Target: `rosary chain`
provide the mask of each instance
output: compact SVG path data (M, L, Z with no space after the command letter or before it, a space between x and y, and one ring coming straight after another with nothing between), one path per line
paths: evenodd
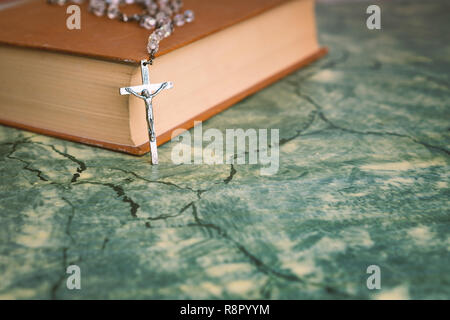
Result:
M173 32L175 27L180 27L186 24L194 21L194 12L191 10L187 10L182 13L181 10L183 6L182 0L89 0L89 11L98 17L106 15L110 19L116 19L125 22L137 22L142 27L152 31L148 39L147 50L149 55L148 64L151 65L158 50L160 41L170 36ZM136 4L142 7L142 12L138 14L127 15L126 13L120 11L120 7L126 5L132 4ZM70 3L80 4L85 0L46 0L50 4L63 5Z

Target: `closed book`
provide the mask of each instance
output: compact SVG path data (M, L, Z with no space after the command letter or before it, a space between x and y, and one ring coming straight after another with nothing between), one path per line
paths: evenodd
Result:
M87 5L81 5L80 29L69 29L65 23L71 14L66 13L66 6L49 5L43 1L20 1L0 10L0 123L66 139L138 155L150 151L144 100L131 95L123 96L119 94L119 88L141 84L140 60L148 58L146 46L150 31L134 23L127 23L96 16L88 12ZM170 81L175 85L172 89L161 93L152 100L158 145L169 141L176 129L190 129L196 121L203 121L288 74L324 55L327 51L318 44L313 0L184 0L184 8L195 11L195 21L175 30L171 36L163 40L153 65L149 66L151 83ZM138 6L128 6L124 9L130 13L140 11Z

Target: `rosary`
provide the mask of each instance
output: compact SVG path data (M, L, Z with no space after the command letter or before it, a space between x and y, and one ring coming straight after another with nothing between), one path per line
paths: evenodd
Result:
M187 10L181 13L183 5L182 0L89 0L89 11L98 17L106 15L110 19L117 19L124 22L136 22L142 27L152 31L148 39L147 50L149 56L149 60L142 60L140 64L141 68L142 84L139 86L120 88L120 95L133 95L144 100L146 108L146 115L148 127L150 149L152 162L153 165L158 164L158 158L152 101L153 97L163 90L173 88L173 82L166 82L159 84L150 84L148 65L152 65L155 55L158 51L160 41L170 36L174 30L174 27L180 27L194 20L194 14L192 10ZM143 10L141 14L128 15L120 11L120 5L139 4ZM69 2L76 3L80 3L84 0L46 0L50 4L64 5Z

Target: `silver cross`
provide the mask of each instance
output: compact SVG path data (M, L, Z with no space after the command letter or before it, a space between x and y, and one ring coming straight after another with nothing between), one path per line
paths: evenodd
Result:
M154 165L158 164L158 155L157 150L156 135L154 127L154 120L152 102L153 97L155 96L163 90L173 88L173 82L166 82L158 84L150 84L148 64L147 60L142 60L140 66L141 64L141 72L143 85L131 87L125 87L120 89L120 95L127 95L131 94L135 96L144 100L146 107L146 115L148 126L150 149L151 153L152 163Z

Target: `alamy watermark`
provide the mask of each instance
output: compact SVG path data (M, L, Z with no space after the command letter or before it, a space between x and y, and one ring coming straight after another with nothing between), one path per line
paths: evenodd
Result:
M66 27L70 30L80 30L81 28L81 13L80 6L76 5L71 5L67 7L66 12L66 13L70 15L66 20Z
M369 30L380 30L381 28L381 8L377 5L371 5L367 7L366 13L370 15L367 19L366 21L366 25Z
M366 285L369 290L380 290L381 288L381 270L379 266L377 265L371 265L367 267L366 272L366 273L371 275L367 278Z
M66 273L71 275L67 277L66 284L67 289L72 290L77 289L75 290L80 290L81 288L81 270L79 266L75 265L71 265L67 267L66 272Z
M270 129L270 145L269 142L269 129L225 129L225 136L222 131L212 128L203 132L202 121L196 122L193 131L193 138L189 131L179 130L175 130L172 134L172 141L177 143L172 150L171 159L174 164L205 164L209 165L222 164L244 164L261 165L260 172L261 175L273 175L277 173L279 168L279 129Z

